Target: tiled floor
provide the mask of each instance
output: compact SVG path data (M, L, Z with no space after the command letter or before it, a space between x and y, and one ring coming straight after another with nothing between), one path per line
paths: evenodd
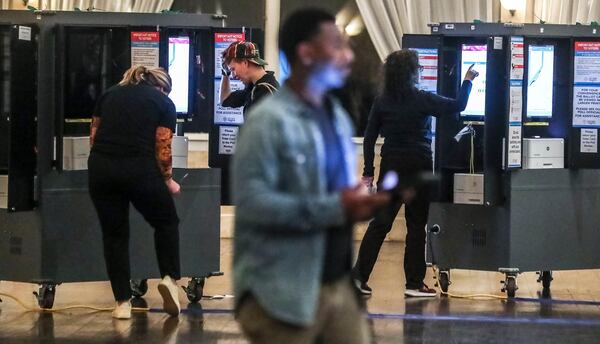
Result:
M407 299L403 298L402 243L385 243L370 283L375 293L368 301L368 308L378 343L600 343L600 270L556 272L552 288L552 302L541 300L538 294L540 287L533 273L519 275L518 301L486 300L474 300L439 298L429 300ZM170 318L160 311L160 299L156 290L156 281L150 281L150 289L145 299L152 312L136 313L131 321L113 321L109 313L79 310L53 313L27 312L13 301L5 297L0 305L0 343L241 343L245 343L231 314L232 298L200 301L202 306L188 307L179 319ZM55 307L84 304L106 307L112 306L111 290L106 282L65 284L58 287ZM503 275L495 273L468 271L453 271L451 291L458 294L485 293L501 295L499 282ZM205 289L207 295L231 295L229 267L231 259L231 241L223 240L221 244L223 277L209 279ZM30 307L36 306L32 293L38 286L4 281L0 283L0 292L17 296ZM598 304L577 304L576 300L598 301ZM434 284L429 272L428 283ZM571 303L560 303L560 299Z

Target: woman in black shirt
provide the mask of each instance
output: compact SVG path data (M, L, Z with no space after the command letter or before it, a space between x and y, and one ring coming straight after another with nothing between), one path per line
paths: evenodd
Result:
M162 281L158 285L166 312L176 317L180 310L176 280L180 278L178 219L172 195L179 192L179 185L172 179L171 156L171 142L176 123L175 105L167 96L171 89L171 77L161 68L148 68L141 66L134 66L125 73L122 81L102 95L93 114L90 137L92 147L89 162L89 187L92 200L98 214L103 233L104 254L112 289L117 304L112 316L119 319L131 318L131 303L129 252L129 203L133 205L155 229L155 244Z
M432 171L431 128L431 115L435 116L452 115L465 109L471 88L471 81L479 74L471 67L466 74L457 99L451 99L417 89L420 68L417 53L411 50L402 50L389 54L384 65L384 85L382 94L376 99L371 110L364 138L364 158L365 164L362 181L367 187L372 187L374 172L374 148L378 135L382 134L385 139L381 152L381 161L378 185L382 182L382 177L389 171L395 171L399 176L400 181L399 188L403 198L392 204L371 221L363 239L353 274L357 285L363 294L371 294L371 289L367 284L381 246L387 234L390 230L401 206L405 202L405 214L407 230L404 266L406 281L406 296L418 296L422 297L435 296L436 292L423 283L426 268L425 259L425 230L429 207L429 197L427 188L418 184L419 175Z

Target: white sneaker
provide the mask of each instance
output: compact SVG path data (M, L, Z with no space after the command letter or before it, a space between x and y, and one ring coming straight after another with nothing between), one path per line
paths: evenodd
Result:
M130 301L127 301L123 302L117 302L116 306L112 313L112 317L116 319L130 319L131 317L132 307Z
M360 280L356 279L353 280L356 287L363 296L368 296L372 295L372 290L368 285L366 282L361 282Z
M163 307L166 312L167 313L172 316L178 316L180 312L180 305L179 301L178 296L179 289L175 281L169 276L165 276L161 281L158 286L158 290L161 295L163 299Z
M436 297L437 293L435 289L429 288L427 285L423 284L423 286L419 289L406 289L405 293L405 296L414 297Z

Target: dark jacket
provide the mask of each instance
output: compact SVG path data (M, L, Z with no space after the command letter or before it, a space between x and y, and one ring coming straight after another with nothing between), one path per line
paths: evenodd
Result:
M385 138L381 153L382 158L396 154L409 154L425 156L431 156L431 116L439 117L445 115L450 115L464 110L467 104L472 85L471 81L464 81L460 89L457 99L448 98L417 89L411 97L402 98L398 97L393 98L385 95L377 98L372 107L364 137L363 151L365 164L363 174L365 176L374 176L374 147L379 133Z
M273 72L268 71L261 79L257 80L256 84L249 84L242 90L234 91L222 102L221 106L226 107L235 108L244 107L244 114L246 114L251 107L257 102L264 97L274 93L280 86L275 77Z

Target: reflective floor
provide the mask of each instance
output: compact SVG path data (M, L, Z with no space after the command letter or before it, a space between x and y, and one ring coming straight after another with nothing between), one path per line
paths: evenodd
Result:
M600 270L555 272L550 295L540 295L541 286L536 282L537 277L534 273L521 274L518 279L519 290L516 301L439 298L428 300L403 298L402 264L403 245L399 243L385 243L370 284L375 293L368 301L371 323L378 343L600 343ZM170 318L160 311L161 304L156 288L157 281L150 281L150 291L138 305L151 307L151 312L136 313L130 321L113 321L109 313L78 310L53 313L26 312L22 306L4 296L0 307L0 343L245 343L231 313L232 304L229 268L231 257L231 240L222 240L222 267L226 276L209 279L204 293L215 298L202 300L200 305L187 306L180 318ZM105 307L113 306L110 289L106 282L92 283L72 283L61 285L57 288L55 308L83 304ZM457 294L487 293L501 296L499 280L504 277L497 273L466 271L453 271L450 291ZM36 285L1 281L0 292L18 296L29 308L37 305L31 293L37 289ZM429 271L427 282L433 285L433 280Z

